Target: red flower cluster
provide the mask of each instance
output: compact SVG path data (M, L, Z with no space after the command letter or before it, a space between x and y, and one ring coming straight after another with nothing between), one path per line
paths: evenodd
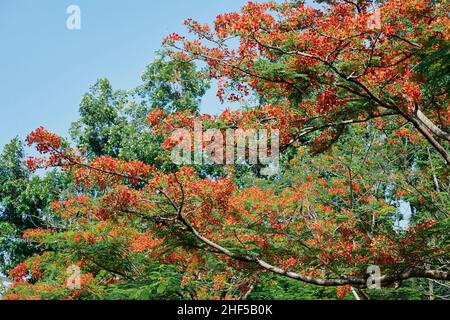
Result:
M121 181L126 180L130 183L135 184L139 183L146 179L154 169L150 166L138 161L130 161L128 162L120 159L116 159L111 157L104 156L95 159L86 164L81 163L74 171L73 176L77 185L84 185L89 188L94 185L97 185L104 189L108 186L119 184Z
M135 252L142 252L150 250L158 246L164 242L164 238L160 239L153 238L149 233L145 233L147 234L135 236L130 243L131 249Z
M165 115L165 113L163 110L159 109L155 109L151 111L150 111L147 116L147 122L150 126L154 126L158 124L162 119Z
M36 148L38 152L45 154L51 152L56 152L61 146L61 141L59 137L55 134L48 131L42 127L40 127L34 131L27 136L26 141L30 147L32 144L36 144Z
M27 275L28 271L27 262L25 261L20 263L14 268L12 269L8 272L9 277L13 278L14 280L14 281L18 282L22 280Z
M43 154L47 154L50 156L47 158L43 158L29 157L25 162L26 166L33 172L40 168L46 168L52 166L58 166L62 165L64 160L64 156L61 144L61 139L57 135L50 132L46 130L42 127L40 127L28 135L26 141L29 147L35 143L37 151Z

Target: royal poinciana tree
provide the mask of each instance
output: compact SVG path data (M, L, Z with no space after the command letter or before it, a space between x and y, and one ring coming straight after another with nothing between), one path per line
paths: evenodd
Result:
M186 38L177 34L169 35L164 43L171 49L171 58L179 62L201 61L205 66L210 78L219 80L218 97L223 100L242 101L255 96L260 103L257 107L235 111L227 110L219 116L200 115L189 109L178 112L155 109L148 114L147 121L154 135L166 137L163 145L168 155L175 142L170 135L177 128L193 128L195 121L200 121L208 128L263 128L280 130L283 170L276 178L255 177L251 183L242 180L239 168L225 165L220 175L214 176L197 167L185 166L171 172L139 161L128 161L108 156L86 157L83 151L69 146L63 139L41 127L28 136L28 145L35 145L43 158L30 158L27 162L29 169L58 167L73 177L77 189L52 205L54 215L46 227L25 231L24 238L40 245L41 252L20 264L9 273L15 281L5 298L100 298L112 288L120 291L134 283L169 298L246 298L261 274L272 273L320 286L336 286L341 298L352 288L362 290L368 286L368 267L375 264L382 271L378 281L381 287L399 286L408 278L423 278L441 281L450 280L448 242L449 228L448 173L450 161L449 144L448 74L441 71L448 67L449 4L417 0L379 2L375 11L369 1L329 1L321 10L299 2L248 4L239 12L217 16L213 27L187 19L186 24L193 36ZM416 218L403 227L395 226L395 201L409 204ZM67 268L73 265L81 267L81 288L67 288Z

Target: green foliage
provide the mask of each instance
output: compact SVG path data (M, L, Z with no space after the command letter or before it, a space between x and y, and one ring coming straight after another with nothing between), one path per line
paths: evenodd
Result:
M320 287L303 283L296 280L278 276L269 275L265 274L258 282L253 292L249 295L248 299L251 300L311 300L336 299L335 289L333 288Z
M445 43L438 43L435 39L431 39L421 51L421 56L422 60L416 69L418 73L425 76L427 80L426 88L426 92L437 93L444 92L448 93L450 90L450 47ZM444 32L441 30L434 30L439 31Z
M201 98L210 87L209 81L205 77L196 67L193 63L169 59L163 51L150 65L148 65L142 76L143 84L136 89L136 93L143 99L145 104L151 109L161 109L165 110L169 113L189 110L192 112L198 112L200 106Z
M29 256L35 253L38 249L30 243L24 242L21 238L22 232L27 229L42 227L46 226L45 219L50 215L49 206L61 194L67 183L67 178L64 174L54 171L48 173L42 176L31 176L24 164L24 160L25 154L23 144L16 138L4 147L3 153L0 156L0 268L0 272L4 272Z
M149 263L144 277L138 280L130 281L111 286L106 289L104 299L113 300L167 300L165 299L177 300L183 298L181 283L182 276L179 271L174 266Z

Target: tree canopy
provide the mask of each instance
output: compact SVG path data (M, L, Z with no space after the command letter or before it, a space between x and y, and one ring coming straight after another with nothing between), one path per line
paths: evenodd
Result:
M238 12L219 15L212 26L187 19L188 35L171 34L164 40L164 53L148 66L142 78L143 84L130 91L114 91L107 79L100 79L80 101L80 119L71 126L72 143L41 127L32 132L25 142L41 154L25 159L23 145L16 139L6 146L0 161L1 234L4 267L13 283L3 296L7 299L213 299L284 298L297 299L352 298L448 298L450 221L449 174L450 159L449 69L449 5L444 2L390 0L378 1L328 1L319 9L297 1L248 3ZM210 164L176 165L169 157L177 142L171 134L177 129L193 130L197 121L207 129L251 129L278 130L281 155L278 174L264 177L258 164ZM219 115L206 115L199 112L200 101L212 81L218 81L217 97L224 103L239 102L247 107L236 110L228 109ZM67 283L78 269L80 286L73 288ZM51 170L45 175L31 175L39 169Z

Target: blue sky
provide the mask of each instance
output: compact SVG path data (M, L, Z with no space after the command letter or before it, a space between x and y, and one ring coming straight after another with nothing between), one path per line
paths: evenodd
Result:
M160 49L163 37L172 32L185 33L183 22L186 18L192 18L209 23L219 13L238 10L247 0L168 0L164 1L146 0L113 1L103 0L45 0L41 1L29 0L0 0L0 109L2 117L0 128L0 148L11 139L17 135L23 139L29 132L42 125L48 129L66 137L71 122L78 118L78 105L82 96L97 79L105 77L109 79L115 89L128 89L140 83L140 76L146 65L153 59L155 50ZM81 8L81 30L70 30L66 29L67 7L73 4ZM214 92L209 92L203 102L202 111L213 112L223 110L226 106L221 106L215 98Z

